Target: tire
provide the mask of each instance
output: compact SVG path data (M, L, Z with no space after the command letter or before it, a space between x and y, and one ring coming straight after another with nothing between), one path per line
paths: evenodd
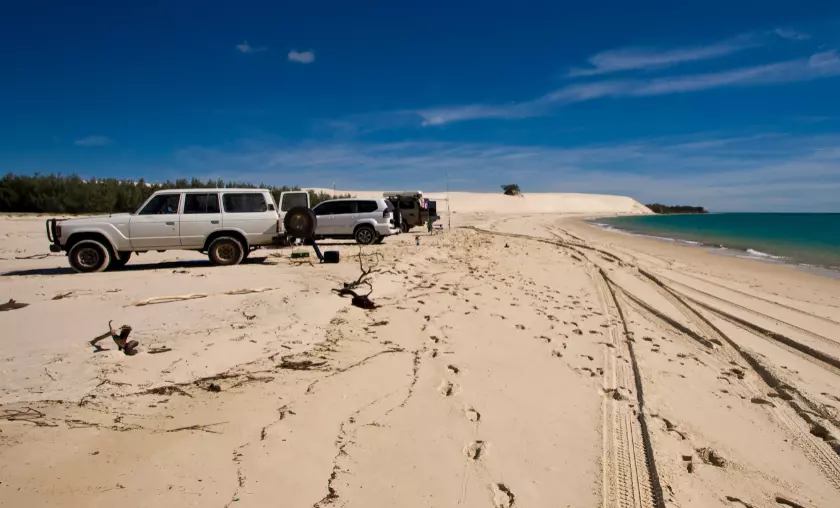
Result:
M305 239L314 238L315 233L317 226L317 218L314 212L310 209L306 207L295 207L288 211L285 216L283 222L286 234L294 238L300 238Z
M132 251L119 251L119 260L116 256L112 256L110 263L108 267L109 270L114 270L123 268L127 263L132 255Z
M211 263L217 266L227 266L239 264L244 258L244 250L240 241L236 238L223 236L215 239L211 242L207 252Z
M86 273L101 272L108 268L111 262L112 258L110 247L103 241L95 239L84 239L75 243L68 252L68 259L72 268L79 273Z
M412 227L408 225L408 223L404 221L402 221L400 230L401 228L402 233L407 233L410 231Z
M368 245L373 243L376 239L377 235L374 229L370 226L365 226L363 225L356 229L354 236L357 243L363 245Z

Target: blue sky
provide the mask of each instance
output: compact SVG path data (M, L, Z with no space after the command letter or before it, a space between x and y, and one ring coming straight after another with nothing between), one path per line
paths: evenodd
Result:
M395 2L378 1L238 2L193 1L129 2L10 1L0 6L0 173L56 172L157 181L191 176L283 184L351 189L397 187L443 190L448 173L452 190L497 192L501 183L517 182L525 191L596 192L629 195L643 201L704 205L717 211L840 211L840 2L764 1L761 6L739 1L599 2L586 5L558 2L499 1Z

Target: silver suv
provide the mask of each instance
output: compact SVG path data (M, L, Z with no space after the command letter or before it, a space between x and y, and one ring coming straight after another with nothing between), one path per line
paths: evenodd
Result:
M322 202L312 209L317 217L316 238L353 238L360 244L381 243L384 237L400 233L394 214L394 206L387 200L382 198L366 199L353 198L332 200Z

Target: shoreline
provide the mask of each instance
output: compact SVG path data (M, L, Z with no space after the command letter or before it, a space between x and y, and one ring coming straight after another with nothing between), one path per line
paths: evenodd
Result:
M715 245L700 241L641 233L609 224L595 222L600 219L619 217L634 217L630 215L616 215L602 216L584 218L582 222L603 231L653 240L658 242L689 247L697 248L714 255L760 262L778 266L788 267L829 278L840 279L840 267L817 265L801 262L790 256L771 254L750 248L744 249L727 246L723 244ZM699 214L678 214L682 215L701 215Z

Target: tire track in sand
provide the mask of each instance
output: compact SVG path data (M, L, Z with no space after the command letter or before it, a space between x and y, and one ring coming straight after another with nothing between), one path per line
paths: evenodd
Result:
M587 270L596 287L601 305L610 322L608 342L614 347L604 346L604 361L602 418L603 434L602 477L602 507L607 508L664 508L665 504L653 454L652 446L644 413L644 403L641 378L632 345L621 339L621 332L627 332L623 314L613 291L600 268L591 265ZM635 386L635 396L638 407L636 414L626 401L627 397L621 391L621 387L628 391L630 386ZM618 362L618 349L628 352L631 359L630 368L623 362ZM622 327L619 331L616 322Z
M641 275L649 280L656 290L662 294L690 321L708 335L707 339L728 346L728 350L715 352L725 359L729 359L735 354L742 358L769 389L776 392L782 400L786 401L787 406L775 406L767 408L791 434L795 441L812 462L816 464L826 478L836 489L840 490L840 452L833 447L830 437L825 434L825 427L809 413L816 413L819 417L826 418L821 409L797 389L777 377L766 363L742 347L678 294L653 275L637 267ZM744 379L740 382L756 397L760 397L765 391ZM624 294L629 295L628 291L616 285ZM610 283L608 276L604 273L605 279Z

